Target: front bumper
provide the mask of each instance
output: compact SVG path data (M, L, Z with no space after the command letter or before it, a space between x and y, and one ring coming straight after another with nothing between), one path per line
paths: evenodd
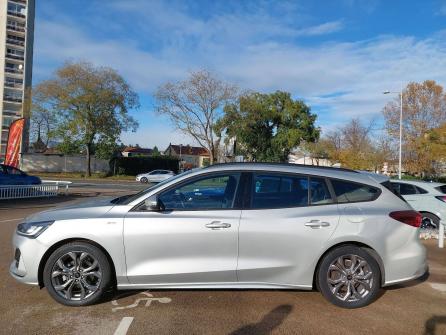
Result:
M38 285L38 271L40 262L47 248L37 239L33 239L15 234L14 235L13 239L14 259L10 266L9 271L12 277L18 281L27 284L34 285Z

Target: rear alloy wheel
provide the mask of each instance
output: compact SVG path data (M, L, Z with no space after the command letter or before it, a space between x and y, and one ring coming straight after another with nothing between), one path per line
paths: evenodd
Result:
M43 277L44 283L50 295L57 301L65 305L74 306L82 306L95 303L100 300L105 290L110 287L111 279L111 274L110 265L104 253L98 248L92 245L82 242L74 242L63 246L57 249L49 258L45 266Z
M317 275L317 281L318 287L324 297L335 305L345 308L357 308L365 306L372 302L376 297L380 289L380 280L381 276L379 267L376 261L365 249L355 246L348 245L342 246L331 251L324 257L319 267Z
M436 230L439 229L439 218L436 216L430 213L421 213L422 215L422 219L421 228L424 229Z
M141 183L148 183L148 179L145 177L143 177L140 179Z

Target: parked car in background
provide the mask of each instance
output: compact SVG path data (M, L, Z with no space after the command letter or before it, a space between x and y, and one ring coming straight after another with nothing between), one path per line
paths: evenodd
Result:
M152 172L137 175L136 177L136 181L140 181L142 183L157 183L165 180L175 175L176 174L172 171L168 170L153 170Z
M227 163L185 172L136 194L67 208L60 208L32 215L19 224L13 239L15 255L10 267L10 274L20 282L43 286L54 299L63 304L73 306L87 305L99 301L105 292L116 285L118 289L192 289L222 288L227 289L297 289L310 290L316 287L328 301L344 308L355 308L367 305L378 297L381 287L396 284L422 276L427 269L426 252L418 237L421 215L384 185L380 176L365 175L352 170L283 164L251 163Z
M428 229L438 229L439 227L440 218L446 219L446 184L422 181L400 180L391 180L392 187L397 192L416 210L422 214L422 223L421 228Z
M14 167L2 164L0 164L0 185L32 185L41 184L40 178L35 176L31 176L20 170Z

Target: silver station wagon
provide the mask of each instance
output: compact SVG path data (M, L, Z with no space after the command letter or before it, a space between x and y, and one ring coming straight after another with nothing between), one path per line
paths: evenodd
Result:
M95 303L111 288L123 289L212 288L300 289L305 290L318 289L327 300L341 307L354 308L365 306L374 300L382 287L414 279L427 271L426 252L417 235L422 217L401 198L392 192L387 178L342 169L280 164L254 163L229 163L186 172L134 195L45 211L31 216L18 226L13 239L15 257L10 267L10 274L20 282L45 287L54 299L65 305L77 306Z

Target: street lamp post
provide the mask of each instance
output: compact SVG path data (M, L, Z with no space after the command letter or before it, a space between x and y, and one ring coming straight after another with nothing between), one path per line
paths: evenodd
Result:
M401 91L399 92L384 91L383 94L399 94L400 96L400 114L399 133L399 155L398 174L398 178L401 179L402 163L402 131L403 111L403 87L401 83Z

